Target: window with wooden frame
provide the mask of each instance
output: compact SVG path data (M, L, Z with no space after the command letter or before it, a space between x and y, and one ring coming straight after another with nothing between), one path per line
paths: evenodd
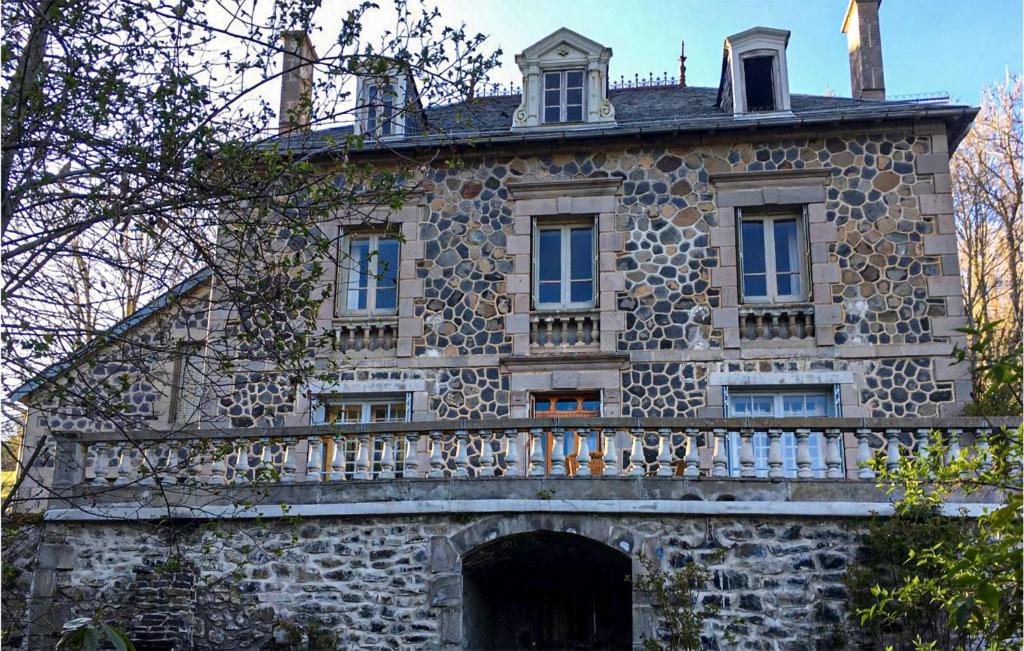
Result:
M565 123L582 122L584 118L584 100L585 72L582 68L558 71L545 71L543 75L544 84L543 101L543 123Z
M366 133L381 137L391 136L394 113L394 103L396 95L393 85L389 84L382 85L372 84L367 86L367 100Z
M204 374L204 361L202 355L203 342L183 342L179 344L173 372L169 414L171 423L180 426L197 423L201 412L201 404Z
M592 308L596 303L597 289L596 263L597 259L595 223L593 218L567 221L541 218L535 221L533 233L533 286L534 306L539 310L578 309Z
M756 212L738 211L741 291L743 302L765 304L800 302L806 300L808 283L805 226L806 220L802 212Z
M797 389L786 391L761 390L728 391L727 416L741 418L770 418L827 417L836 415L836 408L828 390L809 389ZM769 440L766 432L754 432L752 440L754 453L755 471L759 477L768 477ZM826 467L824 462L825 442L821 432L813 432L808 441L811 460L811 468L816 477L824 478ZM788 477L796 477L796 440L792 432L784 432L781 438L783 458L783 470ZM741 441L738 434L734 433L729 436L729 462L730 476L740 476L740 451Z
M407 422L410 414L408 394L368 398L344 397L327 395L316 398L311 420L313 425ZM358 449L358 441L354 438L348 438L344 440L343 459L343 472L346 479L351 479L356 471L356 461ZM325 438L321 450L321 472L325 477L333 473L332 464L335 454L334 439ZM378 473L381 468L380 462L383 449L383 440L374 436L371 464L373 473ZM401 473L403 469L404 455L397 454L395 458L395 471ZM402 438L395 438L396 450L403 444Z
M539 418L582 418L601 417L601 399L599 393L585 392L584 393L540 394L533 396L533 416ZM563 436L563 453L566 459L567 474L574 475L578 466L577 456L579 449L579 437L575 431L566 431ZM588 431L587 436L591 458L590 467L592 472L599 472L603 467L603 439L594 431ZM550 472L551 458L554 442L551 433L547 431L544 435L545 454L547 471Z
M341 277L338 284L342 288L339 312L351 314L366 314L387 315L397 313L398 275L400 243L396 235L386 232L354 232L345 236L341 243L343 254L340 258Z

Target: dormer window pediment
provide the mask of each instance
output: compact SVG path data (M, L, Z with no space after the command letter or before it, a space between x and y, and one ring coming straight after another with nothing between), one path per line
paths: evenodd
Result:
M790 32L764 27L756 27L726 38L723 55L722 78L719 89L718 102L721 108L738 116L791 112L786 53Z
M589 124L605 124L615 122L614 109L607 97L608 64L612 50L563 27L515 56L523 75L521 103L513 115L512 129L556 127L583 127Z

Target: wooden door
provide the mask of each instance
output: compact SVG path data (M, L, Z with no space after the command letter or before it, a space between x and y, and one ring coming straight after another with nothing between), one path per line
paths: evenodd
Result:
M534 396L533 405L533 413L534 417L555 418L584 418L600 416L600 396L596 393L572 393L542 394ZM574 475L578 466L577 455L579 447L579 440L575 432L566 432L564 438L567 474ZM603 438L595 432L591 432L589 441L590 455L590 468L592 473L599 474L603 469ZM546 468L550 474L551 458L555 438L548 431L545 435Z

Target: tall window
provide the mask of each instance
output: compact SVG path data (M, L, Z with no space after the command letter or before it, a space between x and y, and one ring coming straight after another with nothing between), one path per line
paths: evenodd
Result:
M345 291L344 309L349 312L394 313L397 308L397 282L399 259L399 242L394 236L373 233L348 237L348 259L342 262L349 267Z
M322 396L320 406L313 412L313 424L341 424L406 422L409 415L405 396L392 396L367 399L345 399ZM344 476L348 479L352 478L356 470L358 442L355 438L348 438L343 443L344 447L342 451ZM326 438L321 448L321 471L325 478L333 472L332 465L335 454L334 439ZM380 462L383 449L383 441L375 436L371 461L373 473L378 473L381 468ZM395 470L400 473L403 469L404 454L395 454ZM395 447L396 452L405 441L399 437L394 437Z
M774 82L774 56L758 56L743 59L745 91L747 107L746 111L772 111L776 110Z
M567 70L561 71L544 73L544 123L582 122L584 113L584 82L585 74L583 70Z
M395 94L393 86L389 84L384 86L372 85L367 86L367 109L366 132L380 136L389 136L392 132L392 122L394 111L394 100Z
M593 219L582 222L538 222L534 230L534 287L535 305L541 309L578 308L592 307L595 303L596 287L596 258L594 224Z
M776 215L764 214L741 214L741 251L742 293L744 302L761 303L791 302L804 300L806 296L804 240L801 216L790 214Z
M835 415L828 393L823 391L759 392L729 392L729 416L747 418L802 417L823 417ZM753 437L755 469L759 477L766 477L768 472L769 439L766 432L756 432ZM825 470L824 457L825 444L821 432L810 435L809 444L812 470L816 476L824 477ZM795 477L797 469L796 460L796 440L792 432L782 434L783 469L787 477ZM730 434L729 447L729 458L730 474L737 477L740 473L740 436Z
M188 342L180 345L177 359L175 363L171 401L171 422L176 425L185 425L194 423L198 420L200 412L204 372L201 343L195 342Z

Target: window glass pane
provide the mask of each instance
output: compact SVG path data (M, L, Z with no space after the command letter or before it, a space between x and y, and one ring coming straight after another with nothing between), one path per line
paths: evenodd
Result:
M799 294L801 290L799 273L800 259L798 248L797 221L794 219L774 220L774 234L775 260L777 275L777 287L779 296L787 296Z
M577 122L582 121L582 108L579 106L570 106L566 108L566 121L571 122Z
M764 241L764 223L758 219L757 221L744 221L742 225L743 269L744 274L764 273L766 269Z
M590 226L581 228L572 228L570 235L570 275L573 280L591 279L593 275L594 256L593 249L593 230Z
M756 417L770 417L774 415L774 397L769 395L764 396L751 396L751 416Z
M561 82L561 74L557 72L552 73L546 73L544 76L545 90L552 89L556 89L560 88Z
M583 409L589 411L600 411L600 400L596 399L588 399L583 401L582 406Z
M546 399L537 399L534 406L535 412L546 412L550 410L550 400Z
M367 130L371 132L375 130L377 121L377 101L378 90L377 86L373 85L368 88L368 93L367 126Z
M544 121L549 123L556 122L560 122L560 111L559 107L555 106L555 107L546 108L544 112Z
M350 255L347 263L350 267L348 285L347 299L346 303L347 309L354 310L367 309L367 290L369 279L369 266L370 244L369 239L365 238L351 240Z
M543 303L561 303L561 284L558 282L543 282L539 284L538 297L538 302Z
M541 281L560 280L561 276L561 229L540 230L538 253L539 278Z
M751 405L751 400L749 396L741 396L737 395L730 397L731 410L733 415L737 417L742 417L750 415Z
M766 277L764 275L754 276L745 275L743 281L743 294L747 297L763 297L767 295Z
M568 398L558 399L556 402L556 411L575 411L577 408L578 402L576 399Z
M582 87L583 83L583 71L580 70L566 71L566 84L568 88Z
M591 301L593 298L593 284L592 280L586 280L584 281L572 281L570 285L570 301L574 303Z
M582 105L582 89L573 89L571 88L566 91L566 101L567 105Z
M376 310L392 310L396 308L397 304L397 291L394 287L390 288L382 288L378 287L375 298L376 302L375 307Z
M804 407L804 397L801 395L783 395L783 415L788 417L791 416L799 416L803 415Z
M805 415L810 416L825 416L829 415L828 410L828 398L824 395L818 394L806 395L805 410Z
M747 99L747 111L768 111L775 110L775 97L773 79L773 56L748 58L744 60L744 68L745 88Z
M399 241L392 239L382 239L379 241L377 255L377 263L378 287L393 287L397 285L397 279L399 263Z
M546 107L558 107L560 103L560 92L557 90L549 90L544 93Z

